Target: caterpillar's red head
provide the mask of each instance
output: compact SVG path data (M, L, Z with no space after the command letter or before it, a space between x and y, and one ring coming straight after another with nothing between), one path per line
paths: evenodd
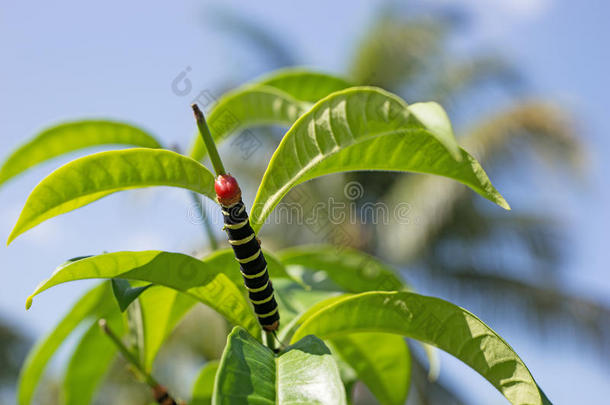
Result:
M241 197L241 191L237 182L235 178L229 174L222 174L224 175L219 175L215 181L215 189L219 203L223 205L227 206L239 201Z

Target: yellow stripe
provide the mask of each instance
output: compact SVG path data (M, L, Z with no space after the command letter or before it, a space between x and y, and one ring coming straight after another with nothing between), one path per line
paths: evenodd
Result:
M262 291L266 289L269 283L268 281L264 286L257 288L250 288L246 286L246 289L249 291L254 293Z
M262 315L257 314L258 318L264 318L269 317L273 315L278 311L278 307L275 308L275 309L270 312L266 314L262 314Z
M242 245L247 243L254 239L255 235L253 232L251 235L245 238L238 240L230 240L229 238L229 243L234 246Z
M240 259L236 258L236 259L238 262L243 264L251 262L255 260L259 257L261 253L261 249L259 248L257 252L251 256L243 259Z
M229 229L236 230L240 229L243 227L247 224L248 224L248 219L245 219L245 220L236 224L225 224L224 227L225 229Z
M244 277L250 279L252 279L260 277L264 275L267 270L267 269L266 265L265 268L260 272L253 275L248 275L242 272L241 272Z
M226 216L230 216L230 213L224 210L221 210L222 214Z
M270 301L273 297L273 294L270 294L269 297L266 298L262 300L259 301L253 300L250 301L254 304L260 305L258 304L263 304Z

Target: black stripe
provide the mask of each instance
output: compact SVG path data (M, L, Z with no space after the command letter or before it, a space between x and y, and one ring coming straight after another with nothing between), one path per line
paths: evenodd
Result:
M267 264L257 239L254 237L249 241L241 245L232 245L236 259L247 259L260 252L260 254L252 261L245 263L240 263L240 267L245 285L249 289L257 289L267 285L264 290L256 292L249 291L248 295L251 301L262 301L270 297L270 301L260 304L252 303L254 310L258 317L259 323L263 326L270 326L279 320L279 312L267 317L259 317L265 315L277 309L278 305L274 297L274 291L267 271L255 278L245 277L258 274L266 268ZM223 207L223 216L225 225L233 225L238 224L248 219L248 215L244 207L243 201L240 200L237 204L230 208ZM239 229L235 229L225 228L230 240L240 240L255 234L249 222Z
M263 290L259 292L250 292L248 293L250 300L257 301L261 301L267 298L271 295L272 295L274 291L271 283L269 282L266 288ZM260 283L260 287L266 283L264 282ZM255 288L257 287L253 287L247 286L250 288ZM268 276L266 279L268 280Z
M268 273L267 272L262 275L262 276L255 278L247 278L242 276L244 283L249 290L262 288L266 284L268 283L269 279ZM253 292L253 294L257 294L260 292ZM271 289L271 293L273 291L272 287ZM270 294L268 293L265 295L267 296ZM269 289L269 287L266 288Z
M252 235L253 231L250 225L248 223L247 225L237 230L226 228L226 230L230 240L240 240L246 237ZM225 224L226 222L226 216L225 218Z
M276 302L274 297L270 301L262 304L252 304L254 305L255 313L258 315L264 315L269 313L274 310L277 306L277 302Z
M247 275L254 275L259 273L264 270L267 265L266 261L261 251L261 254L254 260L248 263L240 263L240 267L243 273Z
M248 218L248 215L244 207L245 207L243 201L240 200L237 204L230 208L223 207L223 215L225 218L225 224L234 224L242 221ZM229 214L230 215L226 215L225 212Z
M260 246L258 241L255 237L252 240L244 244L240 245L236 245L232 246L235 253L236 258L240 259L244 259L250 257L255 254L260 250ZM251 234L254 232L252 230Z
M269 326L273 325L277 320L278 322L280 318L279 316L279 312L276 312L275 314L269 317L263 318L257 318L259 319L259 323L264 326Z

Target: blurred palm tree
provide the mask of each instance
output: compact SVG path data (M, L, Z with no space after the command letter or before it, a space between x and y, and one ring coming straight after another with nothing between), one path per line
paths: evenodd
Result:
M407 268L410 275L417 271L436 288L451 287L464 301L485 299L481 309L493 314L499 309L514 309L507 303L520 303L524 320L535 320L527 325L536 325L547 331L561 320L581 338L593 338L598 352L607 354L608 330L603 320L610 319L610 309L590 299L574 296L562 288L560 268L564 252L569 252L569 241L551 208L520 208L508 214L480 203L481 199L457 183L431 176L384 176L358 173L350 176L363 183L369 199L386 201L392 206L401 201L410 203L412 227L401 223L373 227L376 235L368 245L368 249ZM477 157L494 178L502 180L501 173L530 174L539 168L539 159L556 164L554 174L571 175L573 181L582 175L583 150L568 113L552 103L527 97L525 88L515 69L499 58L483 54L461 61L445 51L452 30L433 21L412 21L385 17L356 54L353 71L357 80L364 83L372 76L374 82L413 100L436 100L447 106L454 121L468 123L459 131L461 145ZM474 111L463 111L462 105L490 104L489 85L507 90L508 101L482 115ZM510 184L520 192L543 198L543 203L550 204L554 201L523 178ZM381 79L375 72L385 72L390 69Z
M4 400L11 397L13 393L12 391L21 365L31 344L31 340L25 336L16 328L4 320L0 320L0 363L3 367L0 367L0 403L4 403Z

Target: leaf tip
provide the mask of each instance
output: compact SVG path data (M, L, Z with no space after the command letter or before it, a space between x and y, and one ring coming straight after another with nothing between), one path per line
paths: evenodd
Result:
M24 232L22 225L20 220L18 220L8 237L7 242L7 246L9 246L18 236Z
M26 300L25 306L26 310L29 310L31 308L33 301L33 296L28 296Z
M502 197L500 197L496 203L498 205L508 211L511 211L512 209L506 200Z

